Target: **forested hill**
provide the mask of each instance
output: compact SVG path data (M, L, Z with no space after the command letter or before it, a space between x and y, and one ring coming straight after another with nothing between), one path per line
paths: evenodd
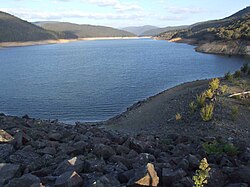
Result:
M0 42L6 42L27 41L35 41L52 39L56 39L59 37L58 34L50 31L48 31L42 28L20 19L7 13L3 12L0 11Z
M181 30L177 30L173 32L165 32L160 34L159 36L164 37L168 39L176 38L178 37L188 39L194 39L198 41L206 41L210 42L220 40L244 40L249 41L250 39L250 7L246 7L246 8L230 16L223 19L203 22L197 23L192 25L187 29Z
M116 29L109 27L102 26L86 25L82 25L64 22L36 22L36 24L41 26L42 28L53 31L58 32L66 32L69 34L75 35L76 36L80 38L93 37L129 37L134 36L136 35L126 31Z

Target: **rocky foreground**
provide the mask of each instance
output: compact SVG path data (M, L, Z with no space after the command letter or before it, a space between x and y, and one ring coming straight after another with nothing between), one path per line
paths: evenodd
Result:
M208 186L215 187L224 186L231 187L250 186L250 147L244 143L237 143L237 152L225 150L221 152L214 153L206 151L203 145L216 141L221 142L222 140L218 137L202 137L198 140L194 141L191 137L182 136L177 134L169 134L163 139L156 136L152 136L138 135L134 137L119 133L114 131L102 129L97 126L86 126L80 124L72 125L61 124L56 121L46 121L31 119L26 115L22 118L7 116L1 113L0 120L0 187L39 187L44 186L67 187L81 187L96 186L100 187L129 186L167 186L190 187L194 185L192 178L199 167L200 160L204 158L208 159L209 167L212 169L209 171ZM234 142L229 142L230 146Z

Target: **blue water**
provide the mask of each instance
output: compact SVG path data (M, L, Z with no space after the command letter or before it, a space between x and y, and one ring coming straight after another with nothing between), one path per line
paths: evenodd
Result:
M204 54L195 52L194 47L186 44L169 43L165 41L146 39L139 40L117 40L95 41L86 41L63 44L9 48L0 50L0 111L7 114L20 116L27 114L32 117L46 119L58 119L65 122L82 121L94 121L105 120L122 112L129 106L138 101L158 93L166 89L184 82L200 79L222 76L229 71L234 71L238 69L245 63L250 60L242 57L232 57Z

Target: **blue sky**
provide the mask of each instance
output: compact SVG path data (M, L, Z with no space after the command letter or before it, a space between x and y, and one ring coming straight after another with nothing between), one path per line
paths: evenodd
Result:
M84 24L103 25L116 27L118 28L128 26L153 25L160 27L191 24L196 22L222 18L230 15L250 5L249 0L132 0L55 0L0 0L0 10L5 11L28 21L63 21Z

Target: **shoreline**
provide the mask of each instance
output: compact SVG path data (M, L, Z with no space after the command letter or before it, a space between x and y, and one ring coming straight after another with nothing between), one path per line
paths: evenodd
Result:
M85 41L105 40L124 40L137 39L141 39L152 38L150 37L92 37L88 38L83 38L71 39L67 39L49 40L34 41L18 42L0 42L0 48L18 47L30 46L41 45L58 44L68 43L72 42Z

